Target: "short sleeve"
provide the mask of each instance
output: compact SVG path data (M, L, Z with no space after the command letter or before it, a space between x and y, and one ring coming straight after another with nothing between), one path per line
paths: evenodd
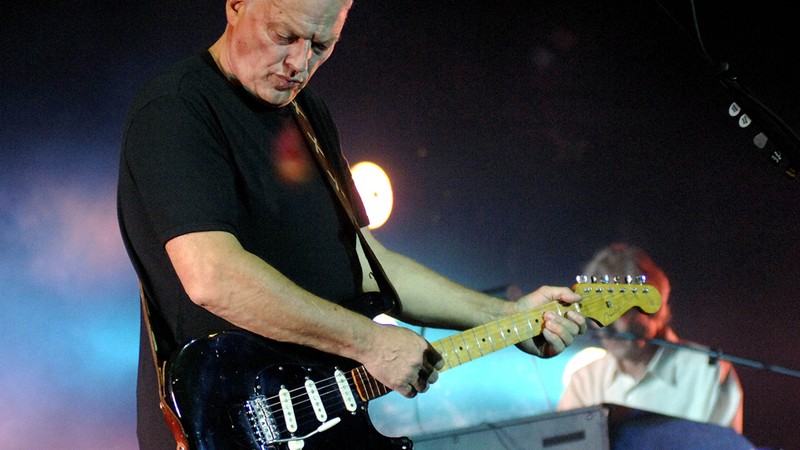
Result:
M175 236L195 231L225 230L235 234L236 213L236 192L234 171L227 147L222 143L221 133L208 118L204 118L200 111L186 100L175 96L162 96L148 103L135 112L130 119L123 148L123 162L127 167L133 184L143 204L147 205L146 212L156 234L163 244Z

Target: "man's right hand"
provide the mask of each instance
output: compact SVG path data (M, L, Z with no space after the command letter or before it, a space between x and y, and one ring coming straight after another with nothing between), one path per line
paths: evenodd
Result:
M363 361L365 367L370 374L387 387L411 399L419 393L427 391L430 385L438 380L438 371L444 367L444 361L441 355L423 337L408 329L400 327L387 325L381 325L375 334L370 353Z

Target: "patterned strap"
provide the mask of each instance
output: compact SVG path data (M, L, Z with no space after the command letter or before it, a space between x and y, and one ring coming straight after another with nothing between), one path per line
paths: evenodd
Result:
M322 173L330 188L336 195L341 206L347 214L350 221L358 237L370 266L372 274L386 302L386 310L398 314L402 311L402 306L397 293L362 233L352 208L352 204L343 190L342 186L325 155L310 123L305 113L300 107L296 99L292 104L296 121L308 145L310 151L314 156Z

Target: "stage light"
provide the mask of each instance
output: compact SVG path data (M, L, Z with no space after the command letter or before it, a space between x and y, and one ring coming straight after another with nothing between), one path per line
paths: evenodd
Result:
M360 162L352 167L351 171L357 189L361 197L367 212L370 222L369 229L375 229L383 225L388 219L391 213L393 202L393 197L391 184L388 177L381 167L374 163L370 162Z

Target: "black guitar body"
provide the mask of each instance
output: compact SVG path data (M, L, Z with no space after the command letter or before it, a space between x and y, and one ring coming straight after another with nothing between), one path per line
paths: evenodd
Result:
M360 399L351 380L349 384L354 401L346 402L342 396L339 382L344 378L333 378L337 367L346 375L357 363L301 347L274 342L246 332L232 331L219 333L189 343L171 359L166 372L166 396L182 427L190 450L225 450L229 449L292 450L301 448L311 450L358 449L392 450L413 448L408 438L389 438L377 432L369 419L366 403ZM318 390L318 397L309 396L306 386L309 380L314 381L312 389ZM324 423L329 425L342 420L324 431L314 432ZM280 399L281 395L292 397L289 408ZM295 428L285 414L287 410L296 424ZM319 403L324 404L324 412L320 419ZM319 400L316 410L312 404L315 398ZM285 441L306 436L303 440Z
M164 415L179 443L185 443L189 450L218 450L239 449L262 450L410 450L413 444L406 438L387 438L376 431L366 411L368 401L391 392L357 363L299 346L279 343L244 331L230 331L217 333L187 344L170 359L165 371L165 398L177 419L168 414ZM440 372L541 334L546 310L563 315L568 310L577 311L604 327L634 306L651 315L662 306L658 290L639 279L636 284L578 283L572 289L584 296L580 302L568 305L554 301L442 339L431 344L443 357L445 365ZM379 296L367 297L367 305L381 306Z

